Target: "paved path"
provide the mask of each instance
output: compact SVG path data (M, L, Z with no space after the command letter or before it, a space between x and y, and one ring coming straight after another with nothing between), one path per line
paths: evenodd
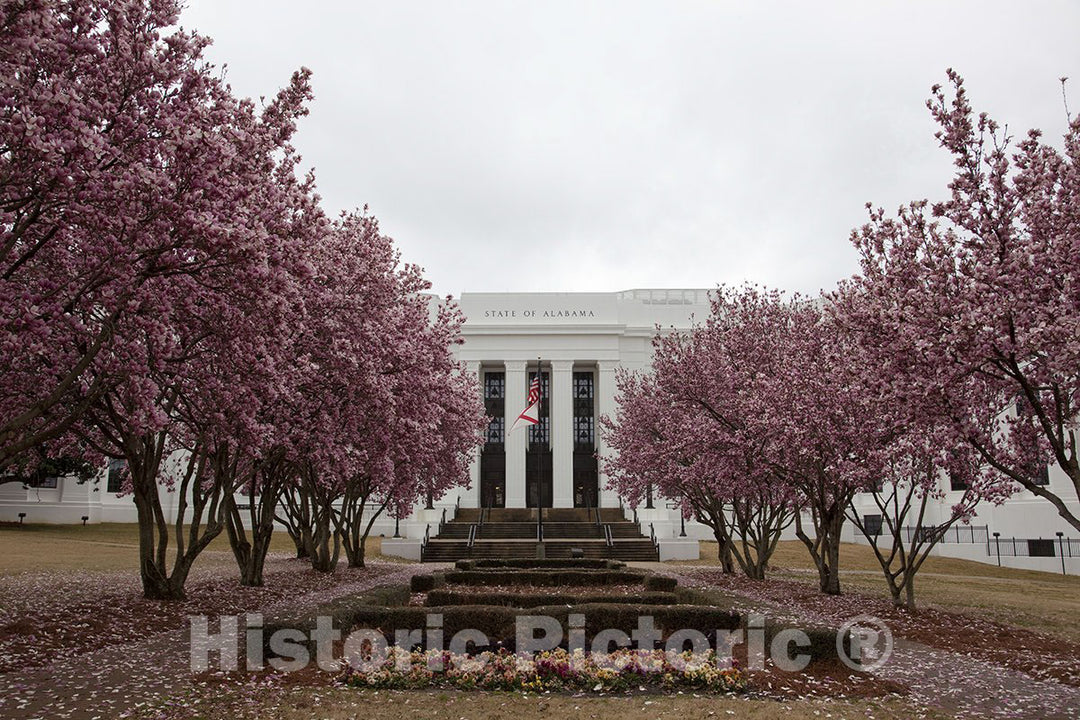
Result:
M116 718L148 704L160 705L163 701L181 703L187 691L193 687L189 653L189 629L184 629L159 633L124 645L114 645L95 652L56 662L48 666L0 674L0 718L11 720L27 718L87 720L94 718ZM330 591L322 591L276 603L262 610L269 613L287 611L290 607L304 608L326 602L330 593L335 597L361 592L384 584L407 583L412 574L433 570L436 566L394 565L392 572L364 577L336 586ZM210 632L215 633L215 621L210 619ZM211 667L215 667L216 655L210 655Z
M1014 718L1022 720L1080 720L1080 689L1050 680L1041 680L1012 669L957 653L939 649L897 638L891 658L880 668L872 672L877 676L903 684L910 689L910 700L920 706L947 711L959 718ZM794 616L809 624L834 624L830 619L807 612L796 606L771 603L759 598L745 598L748 604L768 614L770 606L778 617L788 619ZM681 585L701 584L700 578L678 572L679 568L658 563L639 564L678 578ZM729 594L738 592L726 589Z

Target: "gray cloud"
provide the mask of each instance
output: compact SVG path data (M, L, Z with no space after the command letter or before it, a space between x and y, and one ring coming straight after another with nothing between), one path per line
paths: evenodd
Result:
M1066 123L1057 77L1070 74L1080 84L1080 60L1074 48L1080 5L1068 2L719 3L321 2L194 0L181 22L214 38L209 58L228 67L228 78L240 95L272 95L301 64L313 69L316 98L296 140L307 166L314 166L328 210L368 205L409 261L422 264L437 291L574 291L703 286L746 280L812 293L857 269L847 234L864 220L867 200L891 209L910 199L941 196L950 173L949 159L937 148L924 100L950 65L964 74L973 102L1019 133L1041 126L1052 139L1061 135Z

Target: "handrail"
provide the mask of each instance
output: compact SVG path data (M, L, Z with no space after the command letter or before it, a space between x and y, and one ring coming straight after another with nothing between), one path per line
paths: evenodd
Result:
M613 538L611 526L610 524L604 524L603 527L606 545L609 548L613 548Z
M488 509L488 508L481 504L479 515L478 525L482 527L485 520L485 515Z
M477 524L474 523L470 525L468 541L468 549L471 551L475 543L476 538L478 529Z

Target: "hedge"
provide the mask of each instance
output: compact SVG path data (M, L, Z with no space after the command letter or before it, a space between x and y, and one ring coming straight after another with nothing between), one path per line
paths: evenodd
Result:
M650 592L620 595L604 594L575 595L571 594L529 593L477 592L445 589L434 589L427 594L426 606L497 605L519 608L530 608L546 605L565 604L570 605L586 603L631 603L641 605L668 605L679 604L679 599L674 593Z
M269 653L268 642L275 631L282 629L296 629L307 632L316 627L317 618L321 616L329 616L336 628L353 627L366 609L373 607L388 609L404 606L410 600L410 588L405 585L379 586L360 594L340 597L316 607L313 611L301 614L279 614L265 618L263 625L263 634L264 650Z
M444 584L445 581L442 573L431 573L433 574L413 575L410 581L410 591L416 593L423 592L427 592Z
M586 642L590 645L597 632L607 629L620 630L630 635L637 629L639 617L650 615L664 642L675 629L694 629L703 633L712 647L716 648L716 631L747 630L747 620L729 609L702 605L661 605L642 603L585 602L576 604L563 602L563 598L549 598L559 604L539 605L526 610L494 604L448 605L429 607L372 605L369 600L383 599L397 601L406 601L409 593L403 585L338 600L323 606L314 614L294 619L276 618L263 624L266 657L272 657L268 644L273 632L283 628L298 629L306 632L315 627L315 618L320 615L331 615L334 626L345 634L356 628L376 628L393 643L396 630L426 630L429 615L441 615L444 641L447 645L457 632L467 629L479 630L488 638L490 649L505 648L513 651L516 638L516 620L519 615L536 615L552 617L562 625L564 631L561 646L566 647L569 614L584 614ZM810 639L810 647L790 647L793 654L810 654L811 662L836 659L836 629L822 627L800 627ZM779 631L794 626L767 621L764 627L766 647L770 648L773 639ZM849 652L849 638L845 638L845 651Z
M607 569L614 570L623 569L627 566L624 561L601 559L464 559L456 561L455 566L459 570L494 569L500 568L515 569L540 569L544 568L559 569Z
M594 570L590 571L560 570L513 570L489 570L453 571L445 573L446 583L462 585L505 585L509 584L543 586L567 585L571 586L629 584L643 583L646 577L645 573L619 570Z
M644 586L647 591L662 592L672 592L676 589L678 582L676 578L658 575L648 575L644 581Z

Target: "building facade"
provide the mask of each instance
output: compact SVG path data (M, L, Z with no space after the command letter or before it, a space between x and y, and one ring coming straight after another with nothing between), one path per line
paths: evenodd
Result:
M488 415L493 418L484 445L471 470L470 488L462 493L462 504L471 507L618 507L618 497L608 490L596 457L605 453L598 429L598 418L615 412L615 368L640 369L649 366L653 337L660 331L685 330L709 313L708 289L679 290L634 290L610 293L464 293L458 301L467 319L458 356L479 379ZM508 432L524 406L528 388L540 366L541 379L540 424Z
M608 293L465 293L457 300L466 318L456 353L469 372L478 378L488 415L493 418L484 445L470 468L469 482L436 501L433 508L417 507L411 517L397 524L387 516L379 519L371 531L388 536L402 534L402 554L419 556L416 544L444 515L458 507L620 507L620 498L606 486L601 459L607 454L597 424L601 416L615 414L615 369L642 370L651 364L653 338L660 332L685 331L710 314L708 289L637 289ZM1020 490L1001 506L981 505L969 531L961 530L958 541L939 544L937 553L989 562L1038 569L1080 573L1080 540L1048 502ZM135 510L130 497L117 496L118 478L107 472L96 482L81 484L63 477L36 489L10 483L0 485L0 521L17 521L21 512L28 523L135 522ZM683 520L671 499L657 498L652 508L625 509L639 521L643 531L674 548L668 556L696 556L697 539L711 539L711 532L701 524ZM539 365L541 376L541 423L509 433L515 418L524 408L529 385ZM923 525L931 526L945 517L962 492L943 479L943 497L930 506ZM1045 481L1061 498L1072 496L1070 479L1058 467L1050 467ZM874 514L871 497L861 496L854 501L862 514ZM845 539L860 542L853 525L845 524ZM162 499L172 507L177 499L169 493ZM1045 556L1052 542L1056 543L1053 556ZM1080 512L1074 499L1069 505Z

